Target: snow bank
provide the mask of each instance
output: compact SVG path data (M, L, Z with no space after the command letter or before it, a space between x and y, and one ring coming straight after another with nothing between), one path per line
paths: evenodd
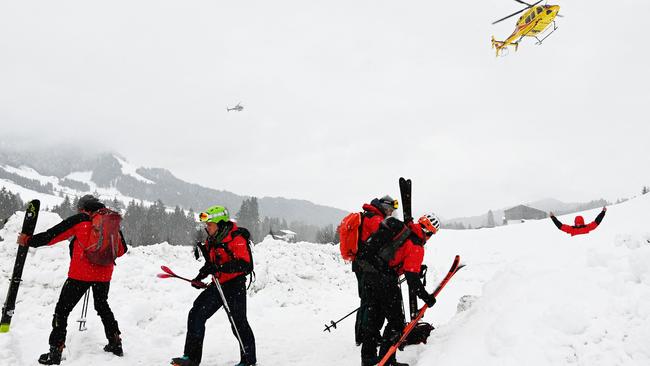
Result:
M258 342L258 357L266 364L325 364L334 352L344 353L341 357L352 363L358 359L349 327L332 336L322 332L324 322L352 309L358 305L355 282L348 266L339 260L338 247L308 243L289 243L268 239L253 247L257 278L251 287L248 306L249 318ZM199 292L184 282L174 279L157 279L161 265L167 265L180 275L194 277L203 263L193 259L192 248L162 244L132 248L118 262L111 285L109 301L123 332L125 357L119 358L101 351L105 341L101 322L90 306L87 332L79 332L77 321L81 312L81 302L73 311L69 320L65 365L134 365L167 365L171 357L182 355L187 314ZM0 335L0 364L33 365L39 354L46 351L52 314L68 269L69 260L67 243L60 243L54 246L30 250L27 260L10 333ZM221 310L208 322L204 356L204 365L233 365L239 356L236 339L232 336L226 314ZM6 241L0 243L0 278L10 278L16 251L15 238L21 226L23 213L16 213L0 233ZM43 230L59 222L58 215L42 211L36 231ZM7 280L0 282L0 299L4 300L7 289ZM328 344L316 350L313 346L322 343Z
M428 346L422 346L418 365L628 365L650 365L650 287L650 229L645 222L650 204L650 197L642 197L610 208L601 226L590 234L571 238L557 230L548 219L510 227L459 233L442 233L436 244L436 255L456 252L467 258L468 266L450 286L450 292L458 295L462 291L479 297L468 310L453 316L447 303L441 307L446 311L437 311L438 320L450 322L438 329ZM592 220L600 210L592 210L583 214L587 220ZM573 214L559 218L564 222L572 222Z
M445 274L455 255L460 254L467 266L459 272L439 296L438 303L424 318L437 326L427 345L409 347L398 355L398 360L419 366L507 365L650 365L650 228L647 223L650 201L649 195L610 207L601 227L587 235L571 237L557 230L550 220L532 221L509 227L462 231L441 231L426 247L425 263L429 265L428 290ZM324 323L337 319L358 306L356 283L349 267L340 260L337 247L307 243L288 243L268 238L253 248L257 279L251 288L248 305L249 320L256 335L260 365L359 365L359 350L353 340L353 317L344 321L331 334L322 332ZM80 333L76 321L80 313L80 304L70 316L65 365L162 365L182 353L188 311L199 292L182 281L156 278L160 265L167 265L181 275L193 277L202 264L193 258L192 248L163 244L134 248L117 262L109 300L123 331L125 357L118 358L101 351L105 342L101 323L92 310L88 322L88 331ZM9 365L33 364L39 353L46 351L52 313L69 264L67 245L62 243L49 248L30 249L11 331L0 336L0 362ZM238 362L238 349L224 313L220 311L208 322L203 365L227 366ZM23 213L18 213L0 233L0 277L9 278L17 248L14 243ZM61 218L45 211L40 218L37 231L56 224ZM0 282L0 299L4 300L8 282ZM596 217L598 209L582 213L588 221ZM571 223L573 214L559 219Z

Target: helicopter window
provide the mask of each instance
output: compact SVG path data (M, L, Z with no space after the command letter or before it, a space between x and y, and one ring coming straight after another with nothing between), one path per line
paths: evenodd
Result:
M552 12L552 10L547 10L546 13L548 15L550 15Z
M528 16L527 18L526 16L525 23L529 23L531 19L530 20L530 16Z
M537 7L537 14L540 14L543 10L543 8L541 7Z

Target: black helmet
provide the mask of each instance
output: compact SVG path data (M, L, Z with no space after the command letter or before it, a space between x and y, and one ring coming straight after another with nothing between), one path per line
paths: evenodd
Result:
M77 209L79 210L90 211L90 212L95 211L101 208L106 207L97 198L90 194L89 194L82 196L79 200L77 204Z
M378 198L372 200L371 204L379 209L386 215L398 208L398 201L393 199L393 198L388 195L386 195L381 198L376 199Z

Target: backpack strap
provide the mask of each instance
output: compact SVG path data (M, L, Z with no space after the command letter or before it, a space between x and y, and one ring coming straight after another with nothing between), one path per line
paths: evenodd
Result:
M411 232L411 234L409 237L410 240L416 245L420 246L424 246L425 243L426 242L414 233Z

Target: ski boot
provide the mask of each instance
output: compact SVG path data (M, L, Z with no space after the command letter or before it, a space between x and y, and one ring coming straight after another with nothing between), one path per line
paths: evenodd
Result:
M124 355L122 345L121 339L118 332L111 338L113 339L109 339L109 343L102 349L106 352L110 352L117 356L121 357Z
M375 366L379 361L379 360L376 356L374 357L362 358L361 366Z
M200 366L186 356L182 356L182 357L173 358L171 362L171 366Z
M253 363L250 363L242 361L235 365L236 366L254 366L257 364Z
M49 352L41 355L38 360L39 363L45 365L59 365L61 361L62 351L65 346L50 346Z

